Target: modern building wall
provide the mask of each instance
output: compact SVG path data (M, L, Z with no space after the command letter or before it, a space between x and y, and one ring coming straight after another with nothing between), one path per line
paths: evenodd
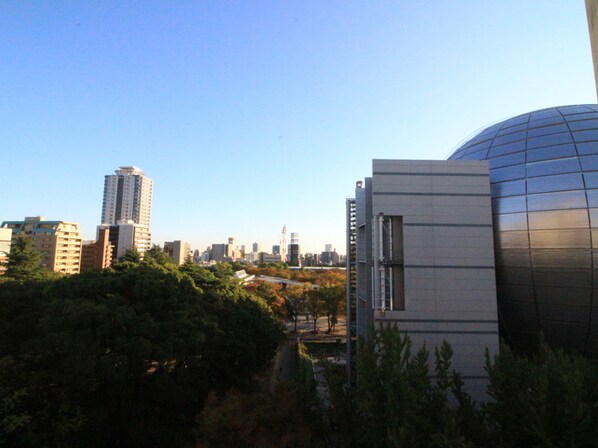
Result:
M34 248L42 255L42 264L47 270L68 274L78 273L80 269L82 239L81 238L78 223L62 221L46 221L42 215L34 217L27 217L22 221L4 221L0 227L4 229L11 229L13 244L20 235L26 235L31 238Z
M5 265L8 259L10 253L12 234L12 229L6 228L0 228L0 276L4 273L5 269Z
M146 177L140 169L133 166L124 166L115 171L115 175L105 175L104 191L102 213L102 224L116 225L122 222L131 222L149 227L151 214L153 182L150 178Z
M87 243L83 242L81 256L81 272L88 270L99 269L104 269L110 266L112 262L112 257L113 247L109 239L110 233L110 229L108 228L98 229L98 240Z
M585 0L588 26L590 40L593 63L597 96L598 96L598 0Z
M487 162L481 162L373 160L373 178L367 178L363 186L355 191L356 281L355 316L357 333L368 337L369 329L388 323L397 325L401 331L408 334L417 348L424 344L430 348L438 346L446 339L454 349L453 367L462 374L468 391L477 399L484 399L487 376L484 370L486 348L491 355L499 349L490 188Z
M186 242L178 240L171 242L164 242L164 252L171 256L178 265L182 265L185 261L186 257L191 255L190 245Z

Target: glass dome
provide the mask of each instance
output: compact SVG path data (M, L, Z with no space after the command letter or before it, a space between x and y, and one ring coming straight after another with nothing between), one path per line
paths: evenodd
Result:
M448 159L489 160L494 230L499 319L502 337L512 345L522 348L537 345L539 332L543 332L548 343L594 356L598 356L598 105L577 105L545 109L517 116L486 128L454 151Z

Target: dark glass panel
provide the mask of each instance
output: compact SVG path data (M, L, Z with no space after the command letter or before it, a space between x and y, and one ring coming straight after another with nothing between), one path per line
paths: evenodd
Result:
M504 300L499 302L499 308L502 318L508 321L511 326L515 328L533 328L537 330L538 324L536 314L535 304L527 302L510 300Z
M570 106L562 106L558 108L559 112L564 115L568 116L567 119L571 119L570 115L581 114L585 114L593 112L594 110L593 108L583 105L572 105Z
M533 280L536 286L553 287L555 286L568 288L573 286L581 288L592 288L592 272L588 269L570 269L566 270L560 269L547 269L535 268L533 271Z
M449 158L449 159L454 160L460 159L465 153L466 152L466 148L462 148L464 147L457 149Z
M476 144L472 144L468 143L466 147L462 148L468 153L470 153L489 148L491 143L491 140L487 140Z
M579 155L583 155L598 154L598 142L594 141L595 142L576 143L577 150Z
M525 163L525 152L520 152L516 153L494 158L489 159L489 168L492 169Z
M598 128L598 119L591 119L589 120L573 121L569 121L568 125L572 131L576 131L594 129Z
M527 217L526 213L516 213L514 214L510 214L494 215L494 230L498 232L500 231L521 230L527 230Z
M598 172L588 172L583 175L584 176L586 188L598 188Z
M581 120L585 120L589 119L598 118L598 112L594 111L590 112L587 112L571 114L566 117L566 119L568 122Z
M536 149L527 151L527 162L532 162L544 160L555 159L565 157L572 157L577 156L577 152L574 144L567 144L550 147L546 147L541 149Z
M584 171L598 171L598 156L594 155L590 155L592 156L587 156L579 157L580 162L582 167Z
M494 236L495 246L496 250L512 248L513 249L525 249L529 248L529 238L528 231L526 230L524 231L494 232Z
M488 158L497 157L507 154L524 151L525 149L525 141L517 141L519 142L514 142L499 146L492 146L488 152Z
M587 228L589 227L587 210L582 209L580 210L559 210L553 211L531 212L528 213L529 225L531 230L567 229L574 228Z
M554 119L563 120L562 116L557 110L553 109L544 110L540 111L532 112L530 116L530 126L537 121L548 119Z
M528 211L554 210L565 209L585 208L587 207L586 196L584 190L580 190L576 191L557 192L538 194L532 194L528 195Z
M522 267L496 267L496 281L501 284L508 285L533 285L534 281L532 275L532 271L530 268Z
M503 182L499 183L491 184L491 193L492 197L500 197L518 195L525 194L525 180L518 180L517 181Z
M598 190L593 190L588 189L587 191L586 189L588 204L589 207L598 207Z
M589 229L576 229L562 230L558 230L542 230L530 231L529 234L531 247L536 249L573 248L591 249L590 233Z
M546 135L559 133L566 132L570 132L568 127L563 121L563 123L546 126L542 127L538 127L534 129L530 129L527 134L527 138L533 138Z
M574 308L579 307L589 307L591 300L591 288L587 287L582 287L572 283L564 283L559 286L536 287L536 295L538 303L543 305L538 307L541 310L550 306L551 305L561 305Z
M531 267L531 259L529 251L525 250L495 250L495 256L496 266L505 267Z
M532 261L534 268L572 268L591 269L591 252L588 250L532 250Z
M492 209L493 213L507 213L526 212L526 196L513 196L511 197L492 199Z
M548 344L555 347L566 347L571 350L581 352L585 349L587 330L587 323L583 322L562 322L547 320L541 320L540 324L541 328L545 335L545 339ZM583 315L578 315L581 319L583 319ZM557 315L559 310L554 310Z
M583 306L576 306L565 304L541 304L543 305L538 307L540 318L540 325L545 328L550 327L557 323L566 324L586 324L584 327L587 328L587 322L589 324L590 311L589 307ZM579 333L580 327L574 327L577 334L576 338L583 339ZM571 328L571 325L563 325L567 328Z
M501 136L507 134L519 131L523 131L527 129L528 126L526 122L521 124L517 124L512 126L507 127L503 127L497 134L497 136Z
M598 129L592 129L594 130L581 131L573 132L573 137L576 142L580 142L598 140Z
M534 193L580 189L584 188L582 176L580 173L568 174L558 175L539 177L527 179L527 187L528 193Z
M524 350L527 348L529 350L533 350L537 347L539 339L539 327L530 327L532 326L518 328L509 326L503 326L504 330L504 335L502 332L500 336L510 343Z
M495 138L492 144L496 146L509 143L516 141L523 140L526 138L526 131L518 131L520 132L516 132L495 137Z
M498 303L499 307L504 303L519 303L524 302L531 303L534 307L533 316L535 313L535 293L532 286L522 285L501 285L497 285L497 294L499 297Z
M464 157L468 160L485 160L487 157L488 150L487 149L483 149L476 152L471 153L467 153Z
M577 158L569 158L567 159L562 159L539 162L531 163L527 164L527 176L531 177L572 172L580 171L580 166Z
M546 135L534 138L527 139L527 148L530 149L538 148L548 146L553 146L561 144L569 143L573 142L570 131L563 133Z
M525 178L525 165L519 165L510 167L497 169L491 171L490 174L491 182L500 182L505 181Z
M512 118L505 121L503 126L502 129L506 129L506 128L515 126L520 124L527 123L529 120L530 114L525 114Z

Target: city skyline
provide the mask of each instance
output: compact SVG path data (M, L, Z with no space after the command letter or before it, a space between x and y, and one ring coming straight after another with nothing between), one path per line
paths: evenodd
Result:
M138 166L153 180L152 241L162 246L165 241L183 240L200 250L233 236L246 247L256 241L266 250L278 243L281 226L301 235L301 252L321 252L327 243L344 254L344 202L373 159L444 159L463 139L492 122L542 107L596 102L584 1L506 2L488 5L475 2L413 4L338 2L266 2L254 5L219 2L179 2L174 8L161 3L43 4L5 3L0 9L0 61L0 131L4 149L0 222L38 215L80 223L83 239L94 239L101 216L103 177L119 166Z

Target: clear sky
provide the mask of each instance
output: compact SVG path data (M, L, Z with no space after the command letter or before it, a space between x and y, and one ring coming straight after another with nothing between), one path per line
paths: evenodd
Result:
M35 215L80 222L84 238L93 239L100 220L104 176L122 165L136 165L154 180L152 231L154 244L181 238L201 249L234 236L240 244L260 243L266 249L277 243L281 226L299 234L303 252L321 252L327 242L345 253L345 198L352 196L355 182L371 174L371 158L443 159L473 131L498 120L545 107L596 102L584 0L431 0L353 1L349 0L39 1L6 1L0 2L0 222Z

